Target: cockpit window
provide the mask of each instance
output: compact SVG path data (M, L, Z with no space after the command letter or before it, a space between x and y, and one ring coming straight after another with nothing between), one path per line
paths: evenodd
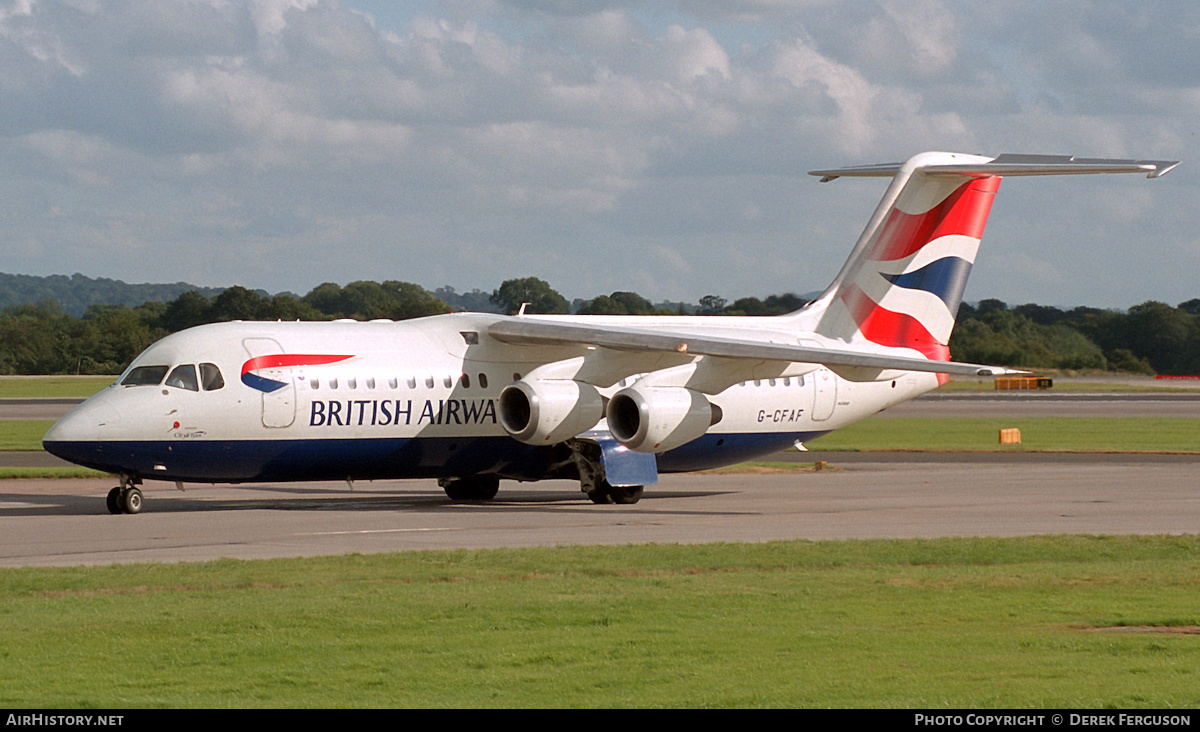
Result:
M184 364L176 367L172 370L166 381L166 386L181 388L193 391L198 391L198 385L195 366L191 364Z
M150 385L157 385L161 383L168 370L168 366L143 366L132 369L126 377L122 380L121 384L127 386Z
M223 377L219 369L215 364L209 363L201 363L200 368L201 382L205 391L211 391L221 389L225 384Z

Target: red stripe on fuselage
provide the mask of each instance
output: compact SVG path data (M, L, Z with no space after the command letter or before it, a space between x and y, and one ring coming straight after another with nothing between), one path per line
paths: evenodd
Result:
M243 375L253 370L264 368L274 368L311 365L316 366L339 362L354 357L350 355L314 354L270 354L253 358L244 363L241 370Z
M978 239L982 237L988 215L1001 179L996 175L972 180L962 185L936 206L922 214L908 214L894 208L882 227L871 257L876 260L891 261L907 257L935 239L949 235L960 235Z

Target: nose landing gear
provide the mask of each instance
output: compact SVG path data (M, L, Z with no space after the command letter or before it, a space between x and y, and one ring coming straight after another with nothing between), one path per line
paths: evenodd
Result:
M136 486L141 480L123 476L121 486L113 488L107 495L106 504L110 514L138 514L143 508L143 497L141 491Z

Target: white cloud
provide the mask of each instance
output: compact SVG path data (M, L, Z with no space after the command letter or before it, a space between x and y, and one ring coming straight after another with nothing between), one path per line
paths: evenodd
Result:
M809 168L899 159L921 149L1187 158L1196 145L1200 12L1185 4L1117 7L1078 0L1011 4L919 2L866 5L776 0L653 4L635 0L577 3L444 0L408 6L362 0L100 0L85 4L22 0L0 6L0 229L23 270L301 290L322 281L393 277L439 286L494 288L502 275L538 274L572 297L645 284L648 298L816 290L835 272L882 189L867 182L840 182L828 192L803 175ZM1164 227L1156 237L1181 252L1195 240L1189 222L1161 215L1163 190L1192 184L1184 172L1158 182L1125 181L1090 198L1120 226ZM1097 291L1077 272L1049 256L1064 279L1054 282L1053 295L1086 303ZM1018 209L996 209L1023 222L1045 215L1045 201L1018 199ZM1124 243L1099 230L1090 244L1099 263ZM1195 286L1173 272L1177 292Z

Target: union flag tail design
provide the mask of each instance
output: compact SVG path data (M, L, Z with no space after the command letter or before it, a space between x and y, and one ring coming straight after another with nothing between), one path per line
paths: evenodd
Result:
M817 331L832 337L860 335L867 340L885 346L915 349L933 360L949 360L948 341L1000 178L992 176L974 179L942 180L914 191L910 185L889 212L864 259L837 293L837 303L832 303ZM857 333L848 331L847 314Z
M842 177L889 177L893 180L845 265L827 291L795 315L798 321L825 338L868 347L902 348L917 352L932 360L949 361L948 343L967 280L1002 176L1141 172L1152 178L1161 176L1177 165L1177 161L1093 159L1057 156L1007 154L995 158L930 151L903 162L817 171L823 182Z
M945 152L923 152L903 162L813 171L823 182L843 177L883 176L893 180L845 265L825 293L794 314L798 324L811 325L816 334L836 341L915 350L930 360L949 361L949 339L964 291L1002 175L1073 175L1093 173L1145 173L1148 178L1157 178L1177 166L1178 161L1150 160L1117 160L1056 155L1006 155L986 157Z
M893 183L843 271L821 299L826 307L815 329L820 335L848 342L863 340L885 347L912 349L932 360L949 361L948 343L965 287L1000 180L999 176L931 175L912 165L915 159L897 169Z

